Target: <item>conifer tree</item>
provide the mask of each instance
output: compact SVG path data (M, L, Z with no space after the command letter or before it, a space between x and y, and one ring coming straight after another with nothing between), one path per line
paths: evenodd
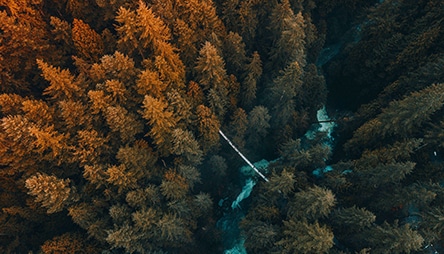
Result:
M262 64L259 53L255 51L252 56L250 62L246 65L245 70L244 78L241 84L241 102L244 107L248 108L252 106L256 97L258 83L262 74Z
M154 143L159 146L159 147L163 153L169 152L165 149L169 146L167 144L170 140L170 136L169 136L172 132L177 120L171 111L167 110L167 106L166 102L156 99L149 95L146 95L143 102L143 110L142 114L143 118L149 122L151 128L148 134L154 139Z
M297 61L290 63L280 74L279 76L275 78L271 87L269 87L269 97L267 98L269 107L273 111L271 112L275 119L273 122L275 126L281 126L286 125L295 110L296 104L295 100L295 96L301 91L302 83L301 77L302 75L302 71L301 67Z
M136 83L137 87L137 91L140 95L144 96L145 95L150 95L154 97L155 98L161 98L161 97L163 93L166 89L167 85L161 80L158 72L152 71L148 69L146 69L141 72L139 77Z
M92 117L87 114L88 110L86 106L82 102L78 101L70 100L62 100L58 102L62 117L64 122L69 129L76 129L80 126L87 128L87 127L91 126L92 122Z
M301 68L305 66L306 62L305 37L305 22L301 12L295 14L291 8L289 0L284 0L280 3L276 4L270 16L270 26L269 28L273 35L274 44L272 49L270 52L270 57L273 63L281 68L285 68L289 64L293 62L297 62Z
M75 190L70 187L70 179L59 179L54 176L50 176L43 174L37 173L36 175L32 176L25 181L25 185L28 190L30 195L35 196L35 202L41 202L42 206L46 208L48 213L52 213L59 212L62 210L73 201L75 200Z
M138 120L136 115L128 112L125 108L118 106L116 107L110 106L106 108L105 115L106 120L108 124L112 131L120 133L120 136L124 142L130 141L135 139L135 135L143 131L143 127L142 122Z
M160 186L161 192L163 196L170 200L179 200L182 198L184 198L187 193L189 189L189 185L187 184L186 179L172 170L170 170L165 173L163 178L162 183Z
M75 79L73 75L66 69L62 70L58 67L54 67L46 63L42 59L37 59L37 63L42 72L42 75L45 79L50 82L50 86L47 87L44 92L45 95L50 95L52 99L71 99L76 97L82 91L82 87L80 85Z
M78 55L78 57L81 57L92 62L97 62L104 53L104 47L102 39L100 35L92 29L89 25L85 23L81 20L75 18L73 22L72 33L72 39Z
M166 25L159 17L155 15L151 9L146 6L141 0L136 11L132 11L121 7L118 12L116 19L120 24L116 29L120 35L119 44L122 50L131 54L136 49L141 57L145 59L145 49L151 49L153 53L153 59L157 68L161 75L161 79L178 87L183 87L185 71L184 66L177 53L175 48L169 42L172 38L170 29Z
M199 143L202 144L203 151L207 151L214 147L219 141L219 133L218 133L220 126L219 120L216 117L212 112L211 109L203 105L199 105L196 110L197 120L196 124L198 129L200 139Z
M57 62L60 58L56 52L56 48L52 43L51 36L45 21L44 12L40 10L43 6L43 1L36 1L25 0L21 1L4 1L0 2L0 29L2 32L0 38L1 43L0 48L2 55L0 59L0 91L12 93L17 92L22 92L29 93L32 88L27 79L32 79L38 72L35 59L44 59Z
M388 252L395 253L410 253L418 250L422 247L424 240L422 236L418 232L411 229L409 223L402 226L398 226L397 223L391 225L385 221L381 226L372 227L369 231L366 240L373 252L378 253L384 253Z
M228 134L235 145L241 149L244 147L245 143L245 137L248 127L248 117L246 113L242 108L238 108L232 115L230 124L228 128L229 130Z
M276 245L281 246L279 250L283 253L327 253L333 246L333 234L330 229L325 226L321 225L317 222L312 224L302 221L302 222L291 220L287 221L284 221L284 238L277 242Z
M269 252L275 248L273 245L275 244L278 236L278 232L276 227L267 223L258 223L246 233L246 238L244 246L249 253L264 253Z
M185 163L189 163L192 165L197 165L201 163L203 153L198 143L190 131L184 131L180 129L175 129L172 133L172 143L173 143L171 152L174 154L183 156L186 160Z
M392 101L388 107L384 109L382 113L364 124L355 131L352 139L347 142L346 148L350 149L358 144L369 147L378 143L381 139L385 139L394 136L405 138L417 131L429 119L432 114L441 108L444 102L444 85L440 84L434 84L419 91L413 93L401 100Z
M304 191L298 192L296 193L294 198L290 202L288 212L288 216L295 219L300 218L300 219L305 218L309 220L315 220L324 217L328 216L336 202L335 196L332 191L318 186L315 186Z
M227 64L227 72L231 74L239 75L239 71L243 69L245 64L247 60L246 51L245 47L246 47L245 43L242 41L242 37L238 34L230 31L227 36L223 46L224 50L224 57Z
M340 230L345 230L350 232L354 232L361 231L373 225L375 221L376 217L373 213L369 211L364 208L359 208L354 206L347 208L340 208L334 211L332 215L332 223Z
M180 50L180 56L182 60L186 67L186 68L190 69L190 67L194 66L194 60L198 53L197 43L200 39L195 32L186 21L176 17L173 30L178 38L176 44Z
M219 54L216 48L211 43L207 41L199 52L199 56L197 59L195 68L198 76L198 83L203 86L203 91L206 92L207 101L211 106L211 108L216 115L220 118L224 116L228 103L227 99L228 95L228 76L225 69L225 63L223 59Z
M31 121L39 126L45 126L49 125L54 122L54 117L53 117L55 114L53 108L50 108L48 104L43 101L39 100L24 100L22 103L22 109L25 117Z
M19 114L21 112L21 108L22 102L25 98L17 94L11 93L13 94L2 93L4 94L0 94L0 111L2 116L13 115Z

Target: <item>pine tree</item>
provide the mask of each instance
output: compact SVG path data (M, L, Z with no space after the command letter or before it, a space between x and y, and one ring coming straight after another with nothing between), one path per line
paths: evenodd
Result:
M184 131L181 129L175 129L172 133L172 148L171 153L185 157L185 163L193 165L197 165L201 163L202 159L203 153L198 143L190 131Z
M228 128L229 130L228 134L235 145L236 144L241 150L245 145L245 137L248 127L248 117L245 111L241 108L237 108L234 112L231 118L230 124Z
M231 74L239 75L241 70L243 69L245 64L247 60L246 51L245 47L246 47L245 43L242 41L242 37L237 33L230 31L225 39L223 47L224 55L227 65L227 72Z
M203 105L205 97L204 98L204 94L201 88L198 83L194 82L195 81L190 81L188 85L186 95L187 93L188 98L190 98L190 102L193 107L194 108L198 106L199 105Z
M305 29L305 22L301 12L294 14L289 2L289 0L283 0L282 3L278 3L273 10L270 16L270 20L271 20L269 29L273 35L274 43L272 50L270 52L270 57L274 65L283 68L293 62L297 62L299 66L304 67L306 63L305 34L304 27Z
M293 173L289 172L285 169L279 174L281 175L275 174L270 178L270 182L268 183L266 187L268 191L273 192L278 192L287 195L293 191L295 187L295 181Z
M274 249L275 249L274 245L278 239L277 239L279 235L278 228L275 226L265 222L258 222L246 232L246 237L244 246L249 253L268 253Z
M135 135L139 134L139 133L143 132L143 126L142 122L138 119L136 115L128 112L125 108L118 106L114 107L110 106L105 109L105 115L106 121L112 131L117 132L120 134L121 139L125 142L131 141L135 139Z
M292 115L295 110L296 104L295 99L296 95L300 93L302 85L302 71L301 67L298 62L292 62L281 72L279 76L274 79L272 86L268 88L269 93L269 97L267 98L270 109L272 109L272 115L276 118L273 122L275 126L283 126L287 124Z
M196 46L199 39L197 35L187 22L179 18L176 18L173 29L174 33L178 38L176 44L180 50L180 56L182 60L186 67L186 68L191 69L190 66L194 66L194 60L198 53L198 50ZM186 72L191 71L190 69Z
M245 70L244 78L241 84L241 102L244 107L248 108L252 106L256 97L257 87L261 77L262 73L262 64L259 53L255 51L252 56L250 62L246 65Z
M37 63L42 72L42 75L45 79L50 82L50 86L47 87L44 92L45 95L50 95L52 99L70 99L75 98L81 93L82 89L80 85L75 79L68 69L62 70L58 67L54 67L46 63L42 59L37 59Z
M145 49L151 49L153 53L153 58L162 80L170 84L174 84L177 88L183 86L185 74L185 68L179 56L176 52L178 50L168 42L172 39L171 32L165 23L160 18L156 16L150 8L148 8L144 2L140 1L137 11L128 10L122 7L119 10L116 19L120 24L116 29L120 35L119 44L122 50L131 54L133 50L137 49L140 55L145 59Z
M62 211L65 207L75 200L75 189L71 188L69 179L59 179L54 176L50 176L43 174L37 173L36 175L32 176L25 181L25 186L29 191L28 193L33 196L35 196L35 201L41 203L43 207L47 208L47 213L53 213Z
M336 202L336 198L332 191L318 186L314 186L304 191L298 192L296 193L294 198L290 202L288 210L288 214L290 218L298 219L305 218L311 220L315 220L324 217L328 216Z
M97 62L104 53L104 45L101 36L96 32L87 24L80 20L75 18L73 21L72 34L72 39L77 52L78 56L86 59L92 62Z
M340 208L334 211L332 215L332 222L334 226L335 226L340 230L345 230L349 232L354 232L361 231L372 226L376 219L376 216L371 212L364 208L359 208L354 206L347 208Z
M164 175L162 182L160 186L161 194L162 192L163 196L170 200L179 200L185 197L189 189L189 185L187 183L185 178L172 170L168 170Z
M0 14L0 29L2 32L0 36L0 51L3 55L0 59L0 92L15 93L29 93L32 88L36 84L31 84L27 81L32 79L38 72L35 59L44 59L56 62L61 59L53 42L45 20L44 13L41 9L43 6L43 1L38 1L24 0L22 1L2 1L0 4L1 9Z
M95 165L85 165L84 168L83 173L83 177L96 187L97 189L107 184L107 174L105 166L97 164ZM86 161L82 163L88 163L91 161Z
M24 113L24 117L25 117L31 121L39 126L45 126L49 125L54 122L53 117L55 113L52 107L51 109L48 104L43 101L39 100L24 100L22 103L22 110Z
M150 146L149 148L148 142L138 140L134 142L134 145L130 146L128 144L124 146L119 148L117 153L115 157L120 163L124 164L129 171L133 173L136 180L148 179L154 175L153 169L158 158L155 152Z
M141 96L148 95L152 96L155 98L161 98L163 94L167 87L167 85L161 80L158 72L152 71L148 69L142 71L136 82L137 87L137 91Z
M225 63L223 59L219 54L216 48L211 43L207 41L199 52L199 56L197 59L195 68L197 72L198 79L198 83L203 86L203 91L206 92L207 101L211 106L211 108L219 118L222 118L225 114L228 103L227 99L228 95L228 76L225 69Z
M34 164L35 164L35 160L29 154L29 148L33 146L33 138L29 132L29 128L33 125L28 119L21 115L16 115L14 116L9 116L1 118L1 126L2 130L0 133L0 151L2 156L0 156L0 163L3 165L8 165L12 167L14 171L25 168Z
M100 63L96 63L92 65L89 74L93 82L99 83L104 82L107 80L117 80L123 83L127 89L130 87L130 84L134 84L135 78L139 73L139 69L135 67L135 63L133 59L128 56L117 51L116 51L111 55L105 55L100 59Z
M255 106L248 114L248 123L247 140L247 144L254 147L260 143L260 140L264 138L268 133L270 126L270 121L271 117L267 108L263 106Z
M13 115L19 114L21 112L21 108L22 102L26 99L21 96L17 94L11 93L13 94L9 94L3 93L4 94L0 94L0 111L2 116Z
M68 135L62 134L55 130L53 125L46 127L41 127L35 126L29 127L29 132L33 138L33 148L35 152L41 155L45 159L51 161L56 161L57 163L61 163L63 158L58 156L67 156L66 152L67 152L70 147L68 146L67 141Z
M405 138L417 131L425 122L429 120L431 115L442 107L444 103L444 84L434 84L419 91L413 93L401 100L392 101L388 107L382 110L384 111L364 124L355 131L353 137L346 144L346 149L350 150L355 149L359 146L362 148L377 144L379 142L393 136Z
M281 246L280 249L281 253L327 253L333 246L333 233L330 229L325 226L321 225L317 222L310 224L306 222L302 222L291 220L287 221L284 221L284 230L283 232L285 237L276 243L276 245Z
M117 187L118 187L118 193L132 189L137 189L135 188L139 187L137 183L137 179L134 172L130 169L129 169L123 164L121 164L117 166L116 165L108 167L106 171L107 177L108 175L107 182L109 183Z
M177 120L171 111L167 110L168 105L165 102L152 97L153 96L146 95L143 102L143 109L142 115L144 119L148 120L151 128L148 134L154 139L154 143L159 146L162 153L167 153L166 147L168 147L167 143L171 140L169 135L172 133L173 128L176 124Z
M200 139L199 143L202 144L202 148L204 152L209 150L213 147L218 144L219 140L219 134L218 132L220 127L220 123L216 117L209 108L203 105L199 105L196 110L197 120L196 124L198 129Z
M41 247L42 254L68 253L71 254L82 252L84 251L89 252L95 252L99 251L99 249L87 243L86 239L82 235L73 233L66 233L61 235L53 237L52 239L45 241Z
M423 246L424 240L422 236L416 231L412 230L408 224L399 227L395 221L395 225L391 225L386 222L385 221L382 225L374 227L368 230L366 239L367 243L374 253L410 253L419 250Z
M168 214L164 214L161 219L156 223L160 231L160 239L170 245L176 245L180 243L187 243L191 242L191 233L188 228L186 228L185 224L182 219L178 218L174 215Z

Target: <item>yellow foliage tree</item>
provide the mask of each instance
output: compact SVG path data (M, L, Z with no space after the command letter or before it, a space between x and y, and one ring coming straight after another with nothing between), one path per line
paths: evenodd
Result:
M25 182L25 187L29 190L29 194L35 197L35 202L41 202L43 207L47 208L47 213L53 213L62 211L67 205L74 200L76 194L74 189L70 187L70 179L59 179L54 176L50 176L43 174L37 173L37 174L29 178Z
M77 56L85 59L92 62L97 62L104 53L104 45L101 36L96 32L87 24L80 20L75 18L73 21L72 34L72 39L78 55Z
M168 153L168 149L165 149L169 146L168 142L170 141L170 135L174 127L177 122L176 118L171 111L167 110L168 106L166 102L160 100L152 97L153 96L146 95L143 102L143 108L142 115L144 119L148 120L151 128L148 134L154 139L154 143L161 148L162 153Z
M46 87L44 93L45 95L49 95L53 100L70 99L75 98L79 96L83 90L80 84L76 81L74 76L66 69L62 70L58 67L54 67L48 64L41 59L37 59L37 63L42 72L42 76L48 81L50 82L50 86Z

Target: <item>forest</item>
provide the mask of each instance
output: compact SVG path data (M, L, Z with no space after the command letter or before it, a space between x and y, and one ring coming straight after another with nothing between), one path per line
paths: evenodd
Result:
M241 191L244 178L238 170L246 164L220 135L221 130L248 159L254 162L264 159L271 162L262 171L268 181L255 174L250 175L256 184L249 197L238 207L245 215L238 224L246 254L324 253L339 254L394 253L444 253L444 43L444 2L440 0L13 0L0 0L0 253L92 253L113 254L117 253L186 254L228 253L223 231L218 225L218 220L231 211L231 203ZM323 122L335 123L333 133L322 131L308 137L307 132ZM321 120L316 116L323 107L329 112L330 120Z

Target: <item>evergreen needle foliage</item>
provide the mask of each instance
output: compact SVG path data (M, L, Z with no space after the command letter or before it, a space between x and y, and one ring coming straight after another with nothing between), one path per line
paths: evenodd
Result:
M444 85L444 2L439 0L400 1L352 0L186 0L1 0L0 6L0 253L220 253L228 247L217 221L230 210L229 203L240 191L238 170L244 163L221 138L219 131L223 130L244 157L252 161L267 160L271 163L261 174L266 181L258 181L241 211L245 216L238 225L247 253L415 253L432 246L441 247L444 236L443 213ZM331 134L312 132L319 127L316 112L325 106L337 126Z

